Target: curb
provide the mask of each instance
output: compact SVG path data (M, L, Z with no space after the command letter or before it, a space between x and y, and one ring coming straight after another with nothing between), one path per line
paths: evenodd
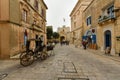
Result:
M90 49L88 51L92 52L93 53L97 55L105 57L115 61L120 62L120 59L117 59L115 57L112 56L108 56L104 54L102 52L99 52L99 53L97 51L99 50L94 51L94 50L90 50ZM118 58L120 58L119 56ZM96 52L97 52L97 53ZM98 53L98 54L97 53Z

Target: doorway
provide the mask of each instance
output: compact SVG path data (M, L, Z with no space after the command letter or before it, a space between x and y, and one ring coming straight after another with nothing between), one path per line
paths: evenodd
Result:
M63 36L62 36L60 37L60 41L62 41L66 38Z
M110 47L111 47L111 32L112 31L109 30L105 31L105 35L104 33L105 39L105 48Z

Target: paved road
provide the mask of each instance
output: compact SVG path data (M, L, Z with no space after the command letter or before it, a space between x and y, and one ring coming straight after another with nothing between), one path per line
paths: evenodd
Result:
M20 65L18 60L4 61L0 61L0 72L3 73L7 73L8 75L2 80L87 80L89 77L89 80L120 80L120 63L110 59L103 56L101 56L94 54L88 50L84 50L79 48L75 48L73 45L67 46L64 45L64 46L57 45L55 48L55 56L52 56L48 58L48 59L44 61L41 61L37 60L36 62L31 65L27 67L23 67Z

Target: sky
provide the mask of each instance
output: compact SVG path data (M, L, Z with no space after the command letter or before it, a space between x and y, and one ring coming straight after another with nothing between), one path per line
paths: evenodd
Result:
M47 15L47 26L53 26L53 31L57 31L58 26L59 27L63 27L61 26L65 25L70 27L71 25L70 20L70 16L69 16L73 9L78 0L44 0L48 8L46 15Z

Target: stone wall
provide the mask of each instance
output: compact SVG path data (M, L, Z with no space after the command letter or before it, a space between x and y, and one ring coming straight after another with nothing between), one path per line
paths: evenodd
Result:
M20 7L19 0L10 0L10 21L15 23L20 24Z
M9 19L9 0L0 0L0 20L3 21L8 21Z
M118 46L120 46L119 42L120 43L119 41L116 41L116 36L120 36L119 33L120 35L120 28L118 24L120 23L120 20L118 16L116 14L116 18L115 22L113 19L113 21L111 20L101 23L103 24L98 24L99 22L98 20L101 15L103 15L103 10L105 9L112 4L114 4L115 8L120 6L118 6L120 3L120 1L118 0L93 0L93 2L88 6L84 12L83 18L84 16L84 23L83 21L84 25L84 32L85 34L86 30L93 28L97 29L96 30L97 36L97 42L98 48L101 48L99 49L104 50L105 48L104 44L105 42L104 33L106 30L110 30L111 32L111 41L112 45L111 47L112 53L118 52L116 53L120 52L120 47ZM92 22L91 26L87 26L86 24L86 20L88 16L92 16Z
M0 56L2 60L4 58L5 59L10 57L9 52L10 54L10 41L9 43L10 35L9 37L10 29L10 25L6 23L4 24L3 22L1 25L0 23L1 28L0 29L1 36L0 37L1 37L0 42L1 43L0 46L1 51L0 52L1 55ZM6 30L6 28L7 28L7 29Z

